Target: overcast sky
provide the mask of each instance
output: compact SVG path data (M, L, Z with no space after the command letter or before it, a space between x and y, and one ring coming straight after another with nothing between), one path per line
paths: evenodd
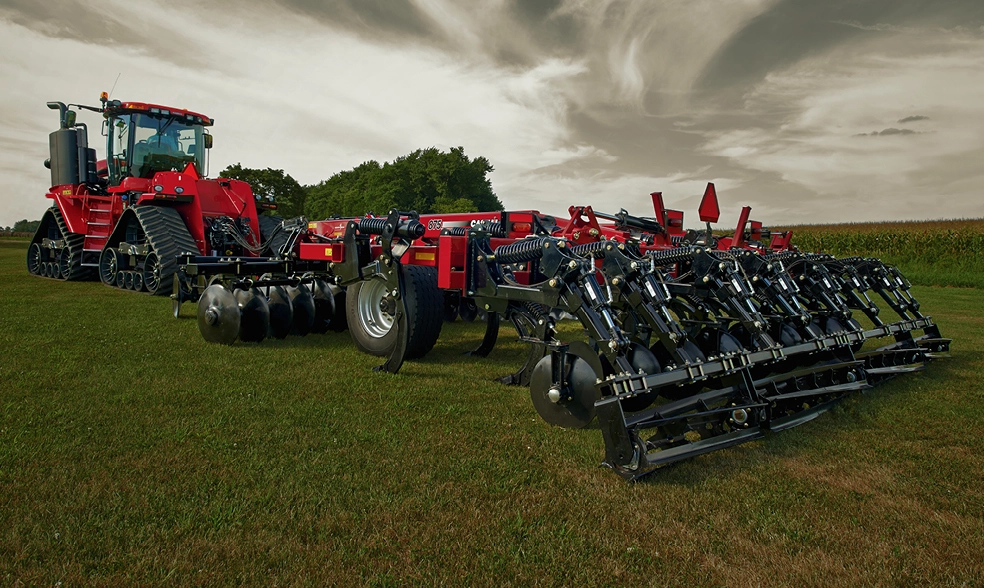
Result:
M732 223L741 205L752 205L754 217L769 223L984 217L984 3L980 0L622 0L333 0L211 0L0 0L0 172L0 225L39 218L48 205L47 134L57 128L57 114L44 106L48 100L92 104L119 78L112 98L160 103L201 112L215 118L212 176L231 163L283 169L304 185L370 160L387 161L418 148L463 146L469 156L486 156L496 168L490 179L504 206L564 214L571 203L651 215L649 192L661 190L668 205L685 210L692 224L705 182L715 181L722 203L722 224ZM79 118L98 130L98 115L82 113ZM102 158L105 146L97 135L91 139Z

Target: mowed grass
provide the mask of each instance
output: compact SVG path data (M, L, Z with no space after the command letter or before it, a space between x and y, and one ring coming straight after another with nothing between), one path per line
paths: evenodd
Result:
M447 324L436 348L423 361L408 362L397 376L371 372L380 360L356 352L346 333L222 347L202 341L189 303L178 320L170 315L170 300L111 290L97 283L65 283L29 277L24 268L25 242L0 242L0 333L4 351L0 376L0 584L207 585L217 584L478 585L981 585L984 581L984 440L980 432L984 417L984 305L979 290L917 287L914 292L954 342L952 358L935 362L925 371L886 384L801 427L669 467L632 486L599 466L604 446L598 428L569 432L540 421L524 388L502 386L492 380L520 367L525 351L507 327L490 359L462 356L482 339L481 325Z
M830 253L839 257L858 255L876 257L897 266L914 284L984 288L984 219L960 219L953 220L909 222L863 223L794 226L781 228L793 231L793 243L804 251Z

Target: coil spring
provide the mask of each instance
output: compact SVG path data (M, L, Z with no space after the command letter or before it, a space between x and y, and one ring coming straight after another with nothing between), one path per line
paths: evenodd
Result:
M653 262L657 266L664 266L686 261L691 261L703 250L698 247L690 247L686 248L671 249L652 252L647 254L647 258Z
M804 258L804 254L797 252L781 252L770 254L765 256L766 261L779 261L784 262L792 260L799 260Z
M604 257L604 253L609 243L608 241L597 241L594 242L577 245L571 248L572 254L582 257L590 257L597 259Z
M497 237L501 238L506 237L506 233L505 229L501 223L496 221L482 221L474 227L477 230L481 230L488 233L493 237Z
M383 218L367 218L363 219L360 219L358 225L359 232L365 234L382 234L387 219Z
M496 222L479 224L472 227L450 227L446 229L447 234L453 236L466 236L471 228L489 233L489 237L505 238L507 235L501 223Z
M521 241L507 245L497 247L494 253L496 262L501 264L516 263L535 260L543 257L543 250L544 238L528 238Z

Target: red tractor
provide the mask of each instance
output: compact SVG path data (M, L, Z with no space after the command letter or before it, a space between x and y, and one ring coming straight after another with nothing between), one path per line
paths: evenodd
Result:
M30 273L54 279L77 280L92 279L96 274L106 285L153 294L171 294L177 254L254 256L263 252L263 234L275 232L280 219L260 216L258 209L273 208L271 203L257 202L248 183L230 179L207 179L207 151L213 144L208 130L214 120L195 112L148 103L111 100L103 92L99 107L51 102L47 106L60 112L60 128L49 135L50 159L44 163L51 170L51 187L46 196L55 202L45 214L28 250L27 263ZM106 158L97 161L95 149L89 147L87 125L77 122L74 108L103 114L102 133L106 138Z

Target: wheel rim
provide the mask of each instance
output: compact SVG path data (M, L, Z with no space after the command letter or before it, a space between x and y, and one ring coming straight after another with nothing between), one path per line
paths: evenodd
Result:
M28 269L31 274L40 275L42 266L41 263L41 249L38 243L33 243L29 248L27 260Z
M139 272L135 272L133 278L133 289L138 292L143 290L144 280L142 274Z
M71 261L69 252L67 248L63 248L59 256L58 263L60 271L60 278L67 280L70 276L71 272Z
M161 282L161 266L159 258L156 253L151 252L147 256L144 263L144 273L143 278L144 284L149 292L154 293L159 289Z
M134 288L134 272L126 272L124 277L125 285L126 289L133 290Z
M115 282L118 266L117 254L115 250L111 249L107 249L103 253L100 259L100 277L103 282L108 285L113 285Z
M381 309L381 303L388 293L385 281L377 278L364 283L360 289L358 303L359 319L364 331L375 338L382 338L393 328L393 316Z
M116 286L121 289L125 288L126 277L124 271L118 271L116 277Z

